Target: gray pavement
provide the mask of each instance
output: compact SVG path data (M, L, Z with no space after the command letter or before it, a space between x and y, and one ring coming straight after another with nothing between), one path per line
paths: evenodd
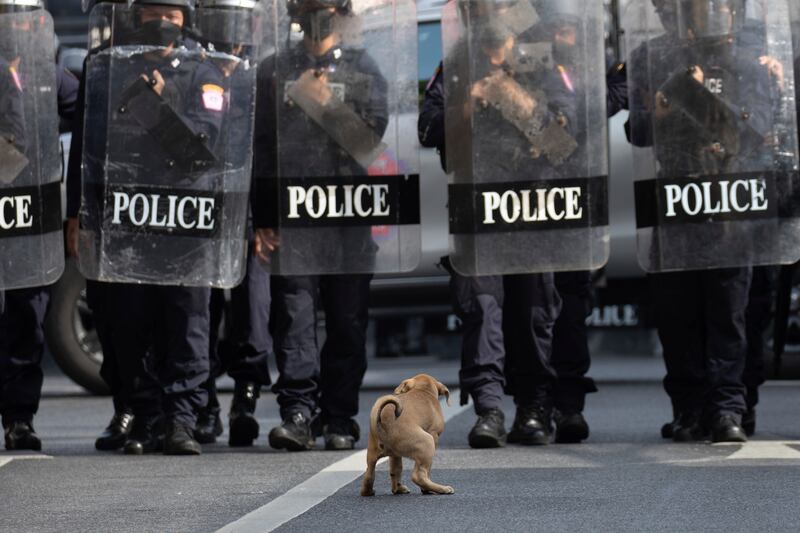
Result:
M475 418L470 408L449 420L433 467L432 479L455 487L454 496L422 496L405 476L413 493L405 496L391 496L386 465L379 467L375 498L360 498L356 467L345 487L331 486L318 505L286 523L278 530L483 531L799 531L800 509L796 502L800 489L800 383L771 381L763 390L757 438L746 445L675 444L661 439L657 431L669 414L668 402L660 386L661 361L651 358L598 360L592 374L618 378L601 381L601 391L589 397L586 414L593 432L586 444L537 447L510 446L499 450L470 450L465 437ZM52 389L43 402L35 424L44 442L46 458L19 457L0 451L0 532L81 531L214 531L271 502L291 507L296 491L285 494L350 454L319 451L296 454L272 451L266 444L266 431L279 421L273 395L263 394L257 413L263 431L256 447L240 451L226 447L227 434L196 458L134 457L93 451L93 440L113 413L108 399L76 394L52 394ZM373 364L374 389L362 393L361 427L367 428L366 412L374 399L403 378L431 364L446 382L449 363L437 368L432 360L418 359ZM509 425L515 409L510 401L506 408ZM640 379L619 380L637 369ZM224 411L231 397L225 393Z

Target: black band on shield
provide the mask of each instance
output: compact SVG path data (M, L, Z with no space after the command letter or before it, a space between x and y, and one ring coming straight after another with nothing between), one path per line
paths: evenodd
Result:
M785 172L743 173L724 175L643 180L635 182L636 228L646 228L664 225L694 223L703 224L719 222L793 218L800 217L800 174L796 171Z
M57 181L40 186L35 186L11 188L0 188L0 222L11 228L0 227L0 239L5 238L40 235L62 230L61 182Z
M254 221L257 227L289 228L340 227L358 227L382 225L420 225L420 186L418 173L413 175L345 176L297 178L267 178L254 180L254 201L265 208L260 210L266 219Z
M449 191L450 234L486 234L512 232L600 227L608 225L608 176L586 178L572 178L518 182L474 183L450 184Z

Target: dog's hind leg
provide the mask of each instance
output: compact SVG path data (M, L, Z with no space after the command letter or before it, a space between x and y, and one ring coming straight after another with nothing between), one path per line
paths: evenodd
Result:
M403 484L401 479L403 466L402 463L402 458L399 456L390 456L390 473L392 489L392 493L396 495L399 494L407 494L411 491Z
M367 454L367 469L364 475L360 496L372 496L375 494L374 489L375 470L377 462L380 458L380 453L377 449L377 445L373 445L372 438L370 438Z
M425 438L421 439L419 444L413 457L415 461L415 466L412 473L412 481L420 487L423 493L428 494L432 493L439 494L454 494L454 489L450 486L441 485L434 482L430 479L430 472L435 451L435 445L433 437L430 434L422 432Z

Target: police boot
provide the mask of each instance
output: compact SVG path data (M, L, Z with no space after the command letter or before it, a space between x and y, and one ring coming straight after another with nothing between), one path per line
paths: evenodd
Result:
M194 437L194 428L190 427L185 424L175 420L170 420L167 424L164 441L164 455L197 455L201 454L201 447Z
M556 410L554 413L554 419L556 427L555 443L579 443L589 437L589 426L581 412L565 413Z
M746 436L750 437L755 434L756 424L756 412L754 407L750 407L742 417L742 422L741 427L745 432Z
M707 435L707 429L703 423L701 414L696 411L685 411L679 415L678 419L673 426L673 441L678 442L688 442L704 440Z
M134 417L131 429L123 448L125 455L139 455L158 452L163 449L163 440L164 436L163 419L159 416L152 416L148 417L143 415Z
M674 431L678 421L679 415L675 419L662 425L660 433L662 438L667 439L673 439Z
M728 415L723 415L716 417L712 424L712 442L747 442L747 437L745 432L732 416Z
M468 435L468 442L470 447L479 449L486 448L496 448L505 446L507 438L507 434L504 424L505 418L503 413L500 409L494 408L485 411L478 415L478 419Z
M256 405L256 401L259 395L259 387L253 383L240 383L236 382L234 395L229 416L229 446L234 447L242 447L251 446L257 438L259 434L259 424L253 415Z
M129 411L122 411L114 414L109 424L101 434L95 441L95 448L99 451L111 451L119 449L124 446L132 427L134 418L133 414Z
M536 404L527 406L519 406L517 409L515 419L507 440L511 443L518 443L526 445L545 445L550 442L551 432L551 417L547 410L541 406Z
M314 446L314 439L311 429L309 420L302 412L296 412L291 414L282 421L281 425L272 429L269 434L269 443L272 448L277 449L285 449L289 451L303 451L312 449Z
M354 419L331 419L328 423L324 424L322 431L325 442L325 450L352 450L355 444L360 438L360 428Z
M31 423L26 421L14 421L5 430L5 446L6 450L26 450L41 451L41 441L37 435Z
M222 434L224 430L220 415L220 408L202 409L198 417L194 431L194 437L197 442L201 444L212 444L216 442L216 438Z

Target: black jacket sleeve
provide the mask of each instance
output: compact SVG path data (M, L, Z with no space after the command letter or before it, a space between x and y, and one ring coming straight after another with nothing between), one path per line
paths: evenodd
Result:
M446 170L445 139L445 107L443 77L443 65L441 61L427 87L424 94L424 99L418 121L418 137L422 146L430 148L437 148L440 154L442 168Z
M80 84L78 79L70 72L62 68L57 68L57 83L58 105L58 112L61 119L60 130L62 133L67 132L72 130L72 122L74 119Z
M253 173L251 201L254 228L268 228L277 226L277 203L270 185L277 172L277 140L276 135L277 127L275 73L277 57L273 56L265 59L258 65L253 151Z
M628 99L627 72L625 63L619 62L610 57L606 59L609 67L606 78L607 88L607 111L608 117L612 117L622 110L626 110L629 106Z

